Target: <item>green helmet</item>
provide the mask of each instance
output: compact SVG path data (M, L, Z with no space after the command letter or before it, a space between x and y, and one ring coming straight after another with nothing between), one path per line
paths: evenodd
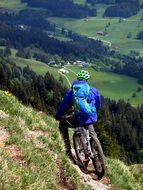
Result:
M88 80L90 77L90 75L88 71L84 70L80 70L77 74L77 79L79 80L83 80L81 79L85 80Z

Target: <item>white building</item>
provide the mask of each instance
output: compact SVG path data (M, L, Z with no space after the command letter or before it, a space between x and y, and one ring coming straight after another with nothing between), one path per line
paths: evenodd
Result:
M62 69L59 70L60 73L64 74L68 74L70 72L67 70L62 68Z
M73 65L77 65L81 67L85 66L89 66L89 63L82 61L78 60L74 62Z

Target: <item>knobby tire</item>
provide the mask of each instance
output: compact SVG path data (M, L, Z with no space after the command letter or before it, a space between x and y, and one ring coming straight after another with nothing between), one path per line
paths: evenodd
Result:
M73 141L74 147L78 162L79 162L80 166L84 167L85 168L87 167L84 162L85 159L87 159L87 155L86 148L85 140L83 136L79 134L74 133L73 136Z
M91 142L90 142L91 144L91 148L94 156L93 160L92 158L93 165L98 176L101 178L104 176L105 172L105 159L103 151L99 140L97 139L99 138L91 138ZM97 151L98 155L98 158L100 162L101 166L101 171L98 171L96 167L96 158L95 158L97 155L95 155L95 151Z

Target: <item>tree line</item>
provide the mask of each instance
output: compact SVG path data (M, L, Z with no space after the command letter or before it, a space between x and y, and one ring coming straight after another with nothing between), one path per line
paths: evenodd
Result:
M143 84L143 58L137 55L138 56L134 55L135 56L124 55L126 56L122 56L120 64L119 62L115 65L114 72L121 74L122 74L128 75L134 77L138 79L138 83Z
M140 106L136 108L132 107L129 103L124 102L124 100L115 101L113 100L103 98L102 103L102 105L98 121L96 128L96 130L102 143L102 144L105 154L117 158L118 158L129 164L132 163L142 163L143 161L143 105Z
M91 8L88 6L87 5L83 5L75 4L73 0L54 0L50 1L44 0L22 0L22 3L26 3L29 5L27 6L38 8L43 8L47 10L47 16L64 17L80 18L84 18L88 16L96 16L96 10L95 8Z
M102 42L93 40L86 37L80 37L80 40L78 40L78 36L75 40L64 42L65 41L60 41L54 38L49 37L47 33L43 31L36 29L32 27L24 29L16 25L8 25L8 24L4 22L0 22L0 40L1 38L0 44L4 46L4 41L9 43L11 47L18 49L24 48L29 46L32 45L38 48L43 50L44 52L52 54L57 54L62 57L66 59L76 59L78 58L85 59L89 57L94 58L101 58L109 54L109 48L105 46L102 45ZM73 34L67 34L70 36Z
M4 12L0 12L0 18L1 22L5 22L7 24L12 26L15 25L22 25L26 27L31 27L36 28L42 30L55 31L55 24L49 22L45 19L46 17L46 13L42 10L43 11L39 10L23 10L16 14L14 13Z
M23 68L23 69L19 67L14 63L7 57L0 56L0 89L4 90L9 91L13 94L26 105L30 105L34 108L45 112L51 114L53 114L58 105L58 104L62 97L65 91L65 89L60 82L56 81L53 76L49 73L47 72L44 76L38 75L28 67L29 66Z
M140 31L137 35L137 39L142 40L143 42L143 31Z
M87 0L86 3L88 3L92 5L93 6L99 3L108 4L109 4L111 5L107 7L103 15L103 16L112 17L117 17L126 18L131 16L137 14L141 7L140 2L139 0Z

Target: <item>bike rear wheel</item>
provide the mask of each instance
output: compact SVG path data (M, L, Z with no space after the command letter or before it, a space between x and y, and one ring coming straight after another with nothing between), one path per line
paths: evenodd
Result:
M91 143L91 147L93 154L94 158L92 158L93 165L97 174L99 178L102 178L104 176L105 172L105 160L102 148L99 140L97 139L99 138L91 138L91 142L89 143ZM98 163L98 168L97 165L97 161Z
M73 136L73 142L76 155L78 161L80 166L85 167L83 168L87 168L88 163L88 159L86 147L85 141L84 137L80 134L78 134L74 133Z

